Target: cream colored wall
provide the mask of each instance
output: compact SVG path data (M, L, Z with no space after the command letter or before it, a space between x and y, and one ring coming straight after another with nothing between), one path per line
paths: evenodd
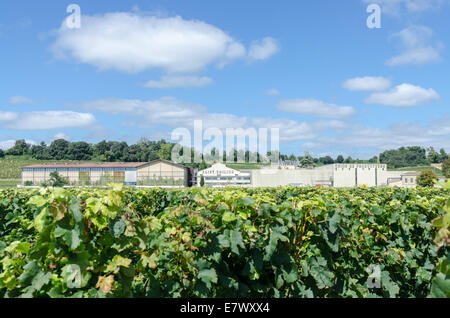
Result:
M143 168L138 168L138 180L148 178L146 177L153 178L160 178L158 177L167 178L173 178L177 180L185 178L185 169L183 168L172 165L165 163L157 163L157 164L141 167Z
M22 182L24 183L28 181L32 181L34 185L39 185L44 182L50 180L50 171L23 171L22 174ZM67 171L63 172L59 171L57 172L63 177L65 177L69 179L69 183L76 183L80 180L79 179L78 171Z
M251 170L252 187L272 187L285 186L293 184L306 185L312 185L328 183L331 184L331 181L333 173L331 169L298 169L294 170L284 169L261 169L259 170Z
M182 167L177 166L162 162L156 164L144 166L137 169L137 182L145 182L149 180L159 180L157 179L174 180L178 182L176 183L181 183L187 187L187 178L188 178L186 169Z

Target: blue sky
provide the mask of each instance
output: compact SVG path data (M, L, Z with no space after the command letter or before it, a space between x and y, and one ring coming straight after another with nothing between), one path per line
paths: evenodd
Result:
M0 3L0 58L3 77L0 93L0 147L7 149L16 138L48 143L61 137L74 141L124 140L132 144L143 137L151 139L170 138L171 132L178 127L192 128L194 120L203 120L204 128L280 128L280 151L300 155L306 150L315 155L348 155L366 159L386 149L412 145L432 146L450 151L449 71L450 19L450 1L446 0L240 1L173 0L169 1L41 1L5 0ZM67 29L67 6L75 2L81 8L81 28ZM368 5L374 3L381 7L381 28L369 29L366 24Z

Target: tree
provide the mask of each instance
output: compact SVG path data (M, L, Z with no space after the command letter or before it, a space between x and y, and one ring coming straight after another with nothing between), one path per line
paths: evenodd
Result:
M446 178L450 178L450 159L445 160L442 164L442 171L443 173Z
M69 181L65 178L59 175L60 174L56 171L54 171L50 173L50 178L49 185L55 187L62 187L69 184Z
M300 160L299 164L301 168L306 168L315 166L314 165L314 161L310 154L306 152L305 151L305 156Z
M67 159L67 155L69 150L69 142L63 139L57 139L52 142L48 149L49 154L51 159L60 160Z
M111 161L124 161L124 156L125 158L128 148L128 144L125 142L112 142L112 143L110 150L111 154L112 152L112 156Z
M205 161L203 160L199 166L198 170L199 169L201 171L207 169L208 167Z
M0 158L4 158L5 156L4 152L1 148L0 150Z
M93 153L93 149L91 145L85 142L74 142L69 144L69 147L67 153L67 159L74 160L91 160L92 158Z
M428 155L427 159L428 159L430 163L439 163L440 161L440 157L439 153L436 152L433 147L429 147L431 148L428 148Z
M319 162L323 163L325 165L333 164L334 162L333 158L330 157L330 156L327 156L319 158Z
M161 145L160 150L159 148L158 154L160 159L169 160L171 159L171 154L173 146L172 144L168 143Z
M402 147L398 149L394 150L388 150L380 154L380 162L386 164L390 167L396 168L403 167L414 166L427 165L429 162L426 155L426 149L421 147L416 146L414 147Z
M421 186L422 187L433 187L436 183L438 180L438 176L431 170L425 170L420 173L416 180L417 185Z
M347 159L345 159L344 163L345 163L349 164L354 162L354 161L350 155Z
M440 162L443 162L447 160L448 158L449 160L449 156L443 148L441 148L440 151Z
M20 156L28 154L28 152L31 146L30 144L27 144L25 140L21 139L22 140L16 140L14 146L8 150L7 149L7 154L10 155L16 156Z
M47 145L46 146L45 142L42 142L38 145L33 145L30 150L31 156L35 159L42 160L46 160L51 159L49 153Z
M336 163L342 164L343 162L344 164L344 160L345 160L343 156L341 155L339 155L336 159Z
M204 176L201 176L200 182L200 186L203 187L204 187L205 183Z

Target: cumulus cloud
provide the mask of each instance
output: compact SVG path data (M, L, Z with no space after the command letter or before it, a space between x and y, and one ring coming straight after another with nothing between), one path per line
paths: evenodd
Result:
M391 86L391 81L383 77L358 77L347 80L341 85L347 89L353 91L383 91L387 89Z
M393 124L386 128L378 128L359 125L354 125L348 133L335 136L319 137L317 141L323 143L325 148L331 145L358 148L373 149L377 152L404 146L420 146L427 147L432 146L438 149L443 147L448 149L449 145L448 142L450 135L450 130L441 129L441 125L436 123L436 121L432 121L430 125L418 124L414 124L407 122L401 122ZM441 121L450 128L450 118L446 118Z
M408 84L402 84L395 87L391 90L387 92L374 93L368 97L365 101L368 104L375 104L391 106L398 107L409 107L427 104L431 102L440 98L439 94L435 90L431 89L425 89L421 87Z
M72 58L78 62L90 64L102 70L111 69L131 73L135 73L150 69L159 69L169 73L191 73L200 71L210 65L222 67L233 61L247 57L247 51L244 45L217 27L198 20L186 20L179 16L169 17L162 17L136 12L118 12L92 16L82 15L82 28L76 29L69 29L64 22L58 31L56 40L52 46L55 56L61 58ZM266 38L259 44L255 44L250 50L254 59L265 59L274 53L274 39Z
M191 103L182 101L173 97L164 97L159 99L146 101L134 99L120 99L112 98L80 103L82 108L99 111L115 115L122 114L130 116L139 119L139 125L142 127L154 127L160 124L172 126L183 126L184 124L193 122L198 116L207 112L206 107L195 103Z
M7 102L7 103L11 105L22 104L26 104L35 103L35 100L22 96L14 96L10 98L9 98Z
M0 141L0 149L5 150L7 150L13 147L14 147L16 140L7 140L3 141ZM36 145L38 144L37 142L33 140L28 140L28 138L25 142L32 145Z
M51 141L57 140L59 139L63 139L67 141L71 141L71 137L69 136L64 133L58 133L54 135L51 139Z
M280 49L278 43L275 39L270 37L266 37L260 41L254 41L251 45L249 50L248 57L252 60L264 60L269 58L275 54L279 52Z
M154 81L152 80L143 85L146 87L151 88L158 88L162 89L167 88L172 88L195 87L199 87L206 86L212 83L213 81L210 77L187 76L163 76L160 81Z
M349 106L340 106L313 99L293 99L291 100L284 100L279 102L277 106L278 110L289 112L311 115L327 118L341 118L351 116L355 114L354 108Z
M418 13L426 11L434 8L438 8L448 0L363 0L364 3L369 4L375 3L380 5L383 13L396 16L402 13Z
M277 89L268 89L270 90L266 90L264 93L265 95L270 96L279 96L280 94L279 90Z
M16 119L18 116L18 114L14 112L6 112L0 111L0 122L3 121L10 121Z
M386 63L389 66L398 66L412 64L420 65L433 62L441 61L440 52L442 45L440 44L434 46L429 44L433 32L430 28L423 26L412 26L392 35L391 38L400 43L403 48L403 53L402 53L387 60Z
M2 125L5 128L15 130L49 130L65 128L78 128L89 127L92 125L96 124L95 117L89 113L80 113L69 111L41 111L37 112L14 113L16 114L10 117L6 123Z
M310 138L317 137L321 132L326 131L341 129L345 124L335 120L329 121L320 121L308 123L284 118L258 117L237 116L233 114L209 112L207 108L199 104L182 101L173 97L164 97L156 100L150 100L108 99L80 103L81 108L99 111L115 115L122 115L127 116L126 120L129 125L137 126L143 128L155 128L162 125L172 128L182 128L192 129L195 120L201 120L203 124L203 129L212 128L217 128L221 130L228 128L232 128L236 129L240 128L247 129L249 126L256 129L261 128L280 128L280 139L283 141L289 141L304 140Z

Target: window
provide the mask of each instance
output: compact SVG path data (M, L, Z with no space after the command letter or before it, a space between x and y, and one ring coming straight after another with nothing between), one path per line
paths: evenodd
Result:
M125 172L123 171L114 171L114 182L121 183L123 183L125 179Z
M90 183L90 173L85 171L79 171L79 181L81 184L85 184Z

